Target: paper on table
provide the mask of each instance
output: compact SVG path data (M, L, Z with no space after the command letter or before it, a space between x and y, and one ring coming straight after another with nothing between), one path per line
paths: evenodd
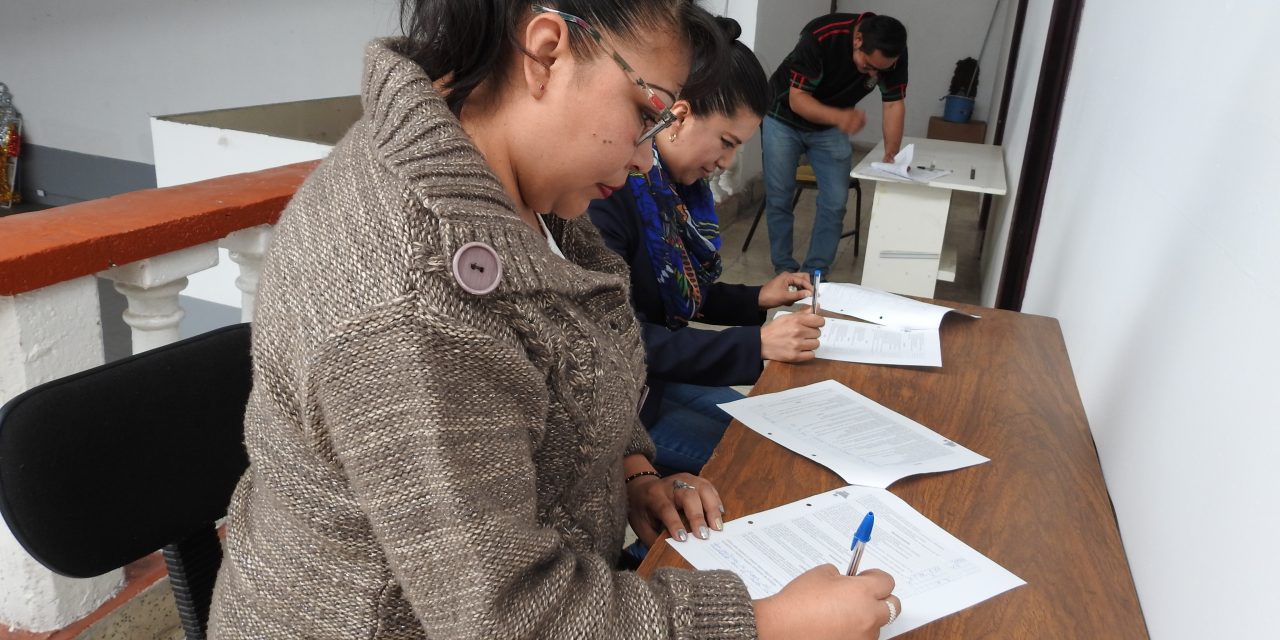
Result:
M896 622L881 629L880 639L891 638L1025 584L1023 580L959 540L886 490L863 487L846 487L728 522L707 541L691 537L686 542L672 545L695 569L725 569L740 575L753 599L773 595L792 579L811 568L828 562L843 571L850 558L849 544L855 528L867 511L875 512L875 526L859 569L879 568L891 574L896 582L895 591L904 607Z
M851 316L886 326L911 329L938 328L944 316L950 312L973 318L982 317L946 307L922 302L887 292L850 283L822 282L819 293L822 310ZM810 297L795 304L812 304Z
M948 471L987 462L986 458L832 380L774 393L760 395L717 405L743 424L788 449L827 467L852 484L885 488L897 480L916 474Z
M886 365L942 367L942 360L939 333L938 329L903 329L834 318L826 318L815 355L819 358L848 362ZM823 308L829 308L826 297L828 290L823 284L823 288L820 294ZM775 317L787 315L786 311L778 311Z
M871 169L902 179L917 182L923 182L927 183L950 174L952 171L948 169L940 169L916 167L911 166L914 154L914 144L908 144L895 155L893 163L875 162L870 163Z

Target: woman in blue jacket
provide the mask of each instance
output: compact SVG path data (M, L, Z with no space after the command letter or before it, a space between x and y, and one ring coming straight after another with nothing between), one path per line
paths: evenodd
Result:
M730 69L706 70L691 77L672 109L678 119L656 140L654 166L646 173L631 173L625 187L590 205L589 214L609 247L624 257L631 266L632 301L641 324L647 359L649 392L640 414L657 448L656 464L670 469L698 473L720 439L731 418L715 405L743 397L729 386L755 383L766 360L797 362L814 358L822 319L812 314L792 314L765 324L766 310L808 297L811 287L808 273L782 273L760 287L717 282L721 272L719 227L707 178L717 169L728 167L741 145L756 133L769 103L767 78L753 52L736 39L741 30L733 19L717 18L734 43ZM689 328L690 320L729 327L721 331Z

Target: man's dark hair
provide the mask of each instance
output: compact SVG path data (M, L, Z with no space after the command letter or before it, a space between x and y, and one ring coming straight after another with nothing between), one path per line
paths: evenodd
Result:
M862 45L859 49L869 55L879 50L886 58L897 58L906 50L907 42L907 33L904 25L896 19L888 16L878 15L864 17L858 24L857 30L862 35Z

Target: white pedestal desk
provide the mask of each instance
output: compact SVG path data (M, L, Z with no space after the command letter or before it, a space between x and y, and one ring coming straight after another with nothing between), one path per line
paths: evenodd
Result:
M858 179L876 181L862 280L862 285L896 293L933 298L937 279L952 281L955 275L955 248L944 248L944 236L952 191L964 191L1004 196L1007 191L1002 149L998 146L909 137L903 139L902 145L916 144L912 165L950 169L952 173L929 183L910 182L872 170L869 164L883 159L884 145L883 140L854 166L850 176Z

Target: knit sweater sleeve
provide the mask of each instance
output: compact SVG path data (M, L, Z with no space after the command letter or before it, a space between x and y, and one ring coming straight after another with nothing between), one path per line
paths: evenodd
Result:
M624 451L624 455L640 454L652 461L656 454L656 448L647 430L639 417L639 407L637 407L637 415L632 424L631 437Z
M393 574L392 578L430 637L467 638L750 638L756 635L750 599L740 579L726 572L666 571L648 582L629 572L614 572L605 558L583 550L582 531L541 526L548 514L539 511L589 508L572 502L540 506L533 453L544 432L548 401L544 378L517 346L462 323L393 308L353 321L326 342L311 369L310 387L336 462L341 467Z

